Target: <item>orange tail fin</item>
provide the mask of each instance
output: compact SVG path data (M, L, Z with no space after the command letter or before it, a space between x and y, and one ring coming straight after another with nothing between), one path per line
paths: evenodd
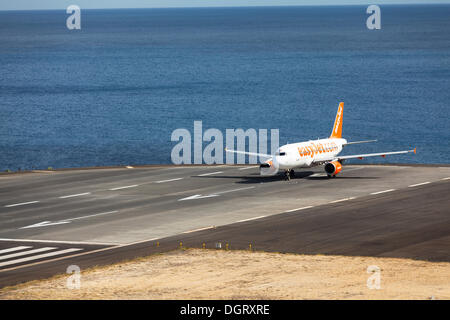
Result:
M334 124L333 130L331 134L330 138L341 138L342 136L342 130L343 116L344 102L340 102L339 107L337 112L336 117Z

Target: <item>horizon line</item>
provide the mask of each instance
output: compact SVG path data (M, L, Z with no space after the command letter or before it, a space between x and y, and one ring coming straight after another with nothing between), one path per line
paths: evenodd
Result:
M106 7L92 8L80 8L84 10L113 10L136 9L207 9L211 8L215 9L226 8L256 8L285 7L335 7L366 6L369 4L299 4L295 5L287 4L286 5L280 4L274 5L241 5L222 6L224 5L216 6L170 6L166 7L162 6L146 7L112 7L104 8ZM379 4L379 6L416 6L443 5L450 5L450 3L434 2L418 2L416 3L399 3ZM67 10L64 6L63 8L56 8L34 9L0 9L0 12L15 11L48 11Z

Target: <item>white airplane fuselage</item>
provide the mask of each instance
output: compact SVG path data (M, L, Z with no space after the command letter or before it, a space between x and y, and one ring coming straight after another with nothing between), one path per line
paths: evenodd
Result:
M335 157L342 151L343 147L347 142L347 140L342 138L328 138L326 139L312 140L304 142L282 145L277 151L274 157L273 157L264 162L270 165L270 167L260 167L260 175L273 175L277 173L281 170L289 170L299 168L307 168L321 164L323 162L327 162L331 157Z

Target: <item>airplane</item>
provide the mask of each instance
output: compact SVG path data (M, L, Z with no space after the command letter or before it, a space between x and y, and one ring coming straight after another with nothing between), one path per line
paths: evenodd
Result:
M416 148L411 150L364 154L339 156L339 153L343 150L344 146L355 144L373 142L378 140L370 140L349 142L342 137L342 130L344 102L340 102L336 116L332 132L329 138L289 144L279 147L274 155L225 149L226 153L227 152L257 156L268 159L260 165L260 175L265 176L272 176L277 174L283 170L286 180L290 180L294 175L294 169L307 168L323 165L328 178L335 178L337 174L341 172L344 161L350 159L362 159L368 157L374 157L378 156L385 157L389 155L412 153L416 154Z

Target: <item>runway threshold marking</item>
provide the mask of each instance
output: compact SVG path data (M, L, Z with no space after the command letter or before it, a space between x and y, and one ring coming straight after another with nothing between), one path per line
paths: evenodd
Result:
M30 201L28 202L19 203L15 204L5 205L5 207L14 207L19 206L32 204L37 203L39 203L39 201Z
M304 206L306 207L302 207L288 210L284 211L286 213L297 211L303 210L315 207L313 206Z
M38 243L43 243L62 244L83 245L94 245L113 246L118 244L116 243L111 243L95 242L75 241L70 241L50 240L30 239L16 239L4 238L0 238L0 241L17 242Z
M182 178L173 178L175 179L171 179L165 180L155 181L155 183L162 183L176 181L184 179Z
M101 213L85 216L68 219L53 222L51 221L42 221L42 222L19 228L22 229L33 228L40 227L44 227L53 225L66 224L76 220L89 218L104 215L110 214L119 212L117 210Z
M369 194L374 195L390 192L395 191L395 189L387 189L389 190L385 190L371 193Z
M61 199L63 199L75 197L87 195L88 195L92 194L90 192L86 192L86 193L75 194L63 196L58 197Z
M111 191L115 191L118 190L132 188L140 186L138 185L128 185L130 186L125 186L108 189Z
M220 174L224 172L222 171L218 171L216 172L206 173L198 175L198 177L207 176L218 174Z
M20 252L7 255L0 256L0 260L6 260L12 258L14 258L20 256L28 255L41 252L53 250L58 248L54 247L44 247L42 248L41 248L25 251Z
M2 267L10 265L17 264L34 260L36 260L63 254L79 251L84 250L80 248L71 248L69 249L61 250L43 254L27 257L19 259L12 260L0 263L0 267Z
M419 183L407 186L410 187L414 187L424 185L432 183L430 182L422 182L424 183Z
M20 250L32 248L31 246L16 246L18 247L14 247L6 249L0 250L0 254L8 253L9 252L19 251Z

